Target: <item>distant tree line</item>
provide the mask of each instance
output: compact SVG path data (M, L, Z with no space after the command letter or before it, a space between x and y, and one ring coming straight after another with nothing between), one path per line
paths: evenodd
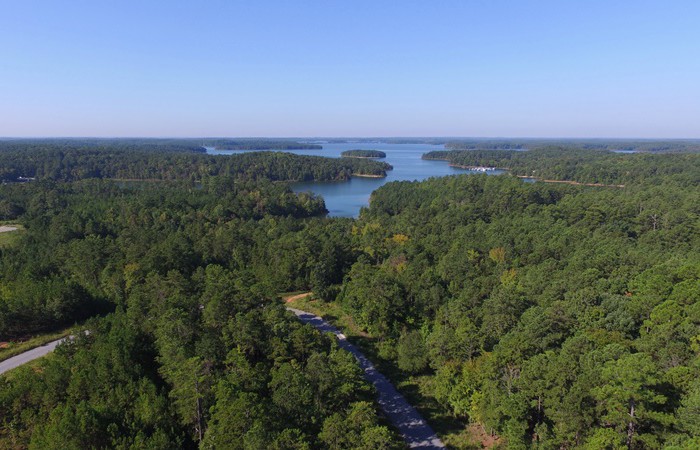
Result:
M132 151L136 150L141 151L200 153L207 151L202 147L201 141L193 140L164 138L166 139L150 138L20 138L0 138L0 152L8 150L23 151L54 150L74 150L78 149L107 151L112 150Z
M196 153L143 150L141 147L125 149L121 147L77 148L62 145L55 147L41 145L0 143L0 181L16 181L23 177L68 181L90 178L134 179L151 180L188 180L192 182L199 182L209 177L228 176L241 180L308 181L347 180L354 174L384 175L392 167L386 163L368 160L297 155L287 153L269 152L214 156Z
M347 150L342 152L341 155L343 157L349 157L370 158L385 158L387 153L377 150L367 150L357 149L355 150Z
M204 141L205 145L214 147L221 150L289 150L312 149L322 149L322 145L294 141L274 139L216 139L214 140L208 139Z
M544 147L525 152L504 150L486 150L438 151L426 153L422 158L446 160L457 166L488 166L508 169L515 175L535 177L540 179L567 180L588 183L617 184L659 184L672 182L686 186L697 186L700 182L700 154L692 153L654 154L644 153L624 154L600 150L588 150L559 147Z
M282 139L243 138L238 139L186 138L39 138L0 138L0 149L16 147L20 149L28 147L64 148L102 149L115 148L126 150L144 150L197 152L204 153L206 147L213 147L230 150L285 150L308 149L322 149L321 145Z
M615 151L664 153L683 152L700 152L700 140L695 139L687 140L680 139L666 140L639 140L617 139L462 139L458 140L451 140L445 143L445 148L449 150L524 150L542 147L560 147L577 148L587 150L604 150Z

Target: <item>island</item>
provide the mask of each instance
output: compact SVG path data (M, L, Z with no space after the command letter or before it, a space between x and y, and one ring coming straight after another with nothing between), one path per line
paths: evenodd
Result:
M381 151L375 150L352 149L354 150L347 150L342 152L341 155L342 157L363 158L386 158L386 153Z

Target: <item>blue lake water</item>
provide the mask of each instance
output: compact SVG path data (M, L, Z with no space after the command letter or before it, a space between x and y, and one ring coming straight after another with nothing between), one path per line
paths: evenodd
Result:
M444 161L434 161L422 160L421 156L425 153L437 150L444 150L443 145L374 143L361 142L363 143L323 143L323 149L317 150L288 150L289 153L330 157L340 157L341 152L352 149L373 149L385 152L387 156L381 160L390 164L395 168L384 178L369 178L353 177L349 181L333 182L314 182L294 183L290 186L296 192L311 192L321 195L324 199L330 216L339 217L357 217L362 207L368 206L371 193L388 182L410 180L408 181L422 180L432 177L461 174L472 174L477 172L451 167ZM216 150L208 148L207 153L220 155L241 153L241 151ZM499 174L503 171L490 171L489 174Z

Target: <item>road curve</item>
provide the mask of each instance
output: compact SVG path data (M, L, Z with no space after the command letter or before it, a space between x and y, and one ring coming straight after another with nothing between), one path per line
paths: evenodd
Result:
M339 346L352 354L358 361L365 374L365 378L374 385L378 393L378 403L392 423L399 431L410 448L429 449L441 449L446 447L432 429L421 416L394 387L357 348L350 343L340 331L319 317L304 311L288 307L287 309L292 312L303 322L311 325L320 331L333 333L339 341Z
M35 359L42 357L54 350L57 345L68 338L63 338L48 343L42 346L32 349L3 361L0 364L0 374L4 373L20 366Z

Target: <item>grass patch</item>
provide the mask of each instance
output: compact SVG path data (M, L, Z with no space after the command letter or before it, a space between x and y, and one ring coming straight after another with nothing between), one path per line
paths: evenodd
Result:
M24 226L19 224L13 223L6 223L0 222L0 226L12 226L18 229L13 231L0 232L0 248L8 248L13 246L17 244L20 239L22 235L26 233Z
M26 339L16 341L2 342L0 345L5 348L0 348L0 361L3 361L24 352L43 345L55 340L68 336L72 332L72 327L50 333L42 334L30 337Z
M346 314L338 304L333 302L325 302L316 299L312 296L297 299L287 305L288 306L306 311L322 317L330 322L337 327L342 329L345 335L350 339L356 337L370 339L369 335L361 330L361 329L348 314Z
M308 292L309 291L300 290L302 291L296 291L284 292L277 295L283 300L289 297Z
M380 357L376 339L364 332L344 310L336 302L325 302L309 297L292 301L288 306L306 311L322 317L344 332L350 342L357 346L382 374L386 376L396 388L420 413L428 422L448 448L464 450L474 450L483 448L479 439L468 424L454 417L443 407L437 402L432 394L432 375L411 375L399 369L393 361Z

